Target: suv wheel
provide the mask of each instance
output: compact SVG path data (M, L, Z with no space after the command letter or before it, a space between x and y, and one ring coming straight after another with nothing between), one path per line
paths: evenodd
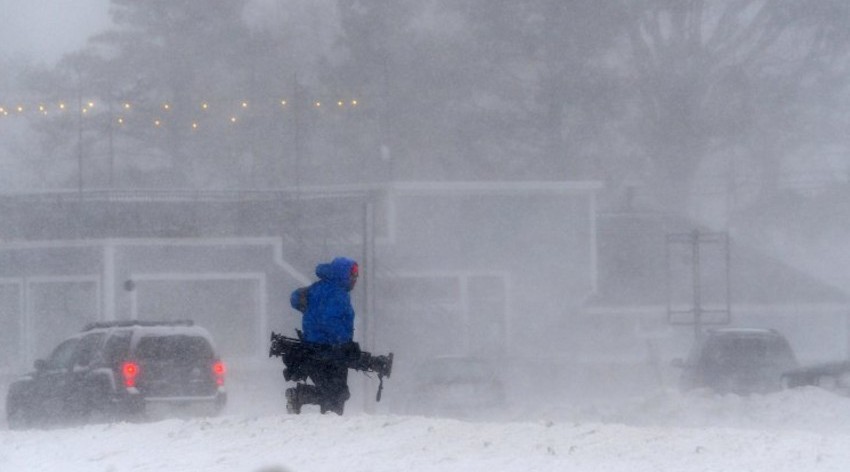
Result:
M111 388L103 382L99 382L90 388L86 400L85 411L86 421L92 423L97 423L110 422L116 420L116 412L112 400L112 395Z
M12 397L10 397L6 407L7 417L7 425L10 430L20 430L29 428L31 425L31 419L30 414L25 407Z

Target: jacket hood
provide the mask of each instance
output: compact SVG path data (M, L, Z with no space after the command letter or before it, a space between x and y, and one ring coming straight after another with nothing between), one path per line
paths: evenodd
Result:
M349 287L352 268L356 263L354 260L343 257L338 257L329 263L319 264L316 268L316 274L320 279L337 284L341 287L345 288Z

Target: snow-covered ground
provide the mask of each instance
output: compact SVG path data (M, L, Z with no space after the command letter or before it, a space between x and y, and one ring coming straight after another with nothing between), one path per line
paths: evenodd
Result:
M465 422L451 419L354 412L343 417L310 411L298 416L239 407L238 402L225 416L209 419L172 419L142 424L98 424L72 428L22 432L0 429L0 471L313 471L523 471L774 471L850 471L850 399L812 387L762 396L744 397L666 392L614 406L550 406L533 413L528 407L517 418L490 422Z

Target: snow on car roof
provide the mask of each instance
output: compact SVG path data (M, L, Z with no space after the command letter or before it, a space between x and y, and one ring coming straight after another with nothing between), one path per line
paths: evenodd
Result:
M204 328L195 324L192 320L164 321L128 320L122 320L118 321L96 322L87 325L83 330L81 334L99 331L122 330L131 330L138 334L133 344L137 343L139 338L151 336L162 336L185 335L200 337L206 339L215 351L217 347L210 333Z
M103 328L126 327L166 326L193 326L195 321L189 320L164 320L160 321L140 320L113 320L111 321L100 321L88 323L83 329L82 331L86 331Z
M723 334L727 333L748 334L779 334L776 330L768 328L716 328L709 330L709 333L714 333Z

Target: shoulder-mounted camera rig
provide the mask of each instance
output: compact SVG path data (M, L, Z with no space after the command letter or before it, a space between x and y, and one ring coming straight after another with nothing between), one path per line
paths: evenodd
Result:
M375 401L380 401L383 387L383 378L391 375L393 360L393 352L386 355L375 355L361 350L358 343L352 342L339 345L323 345L305 342L299 338L287 337L272 331L269 357L280 357L285 367L283 373L285 380L295 382L306 380L312 370L312 366L317 362L332 362L357 371L376 373L379 379L379 386Z

